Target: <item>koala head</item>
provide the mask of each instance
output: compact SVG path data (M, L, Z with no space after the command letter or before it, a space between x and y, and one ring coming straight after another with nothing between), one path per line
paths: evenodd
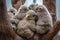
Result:
M38 4L33 3L33 5L32 3L29 7L30 10L35 10L35 9Z
M37 11L35 12L46 12L47 10L47 9L44 5L40 5L38 6L37 6L35 10Z
M27 20L35 20L37 16L37 13L34 12L36 11L30 10L26 13L26 16Z
M10 8L8 11L8 12L13 14L14 16L16 14L17 10L14 8Z
M26 5L21 5L21 6L18 11L21 13L25 13L29 10L28 7L24 6Z

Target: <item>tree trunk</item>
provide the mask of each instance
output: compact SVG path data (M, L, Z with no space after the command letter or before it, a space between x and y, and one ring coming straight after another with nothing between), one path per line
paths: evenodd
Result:
M20 6L24 4L26 0L11 0L12 4L12 6L18 10Z
M43 40L52 40L56 34L57 34L60 29L60 21L59 21L55 23L54 28L50 28L52 29L49 31L50 32L46 34L43 38Z
M56 0L43 0L43 3L47 8L51 15L53 20L53 25L56 21ZM58 34L52 39L54 40L58 40Z
M7 12L6 5L6 0L0 0L0 40L19 40L21 38L18 36L17 35L13 30L9 21Z

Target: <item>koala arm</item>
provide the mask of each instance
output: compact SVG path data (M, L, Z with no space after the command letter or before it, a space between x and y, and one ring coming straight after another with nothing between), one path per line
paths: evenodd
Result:
M32 31L35 32L36 31L36 27L35 24L31 24L27 27Z

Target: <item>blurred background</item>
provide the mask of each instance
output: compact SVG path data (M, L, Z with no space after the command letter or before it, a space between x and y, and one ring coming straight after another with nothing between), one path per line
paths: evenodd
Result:
M12 3L11 0L6 0L7 9L10 9L12 7ZM25 5L28 7L30 4L34 3L34 0L26 0L24 4ZM43 3L43 0L35 0L35 4L36 3L40 5L44 4Z

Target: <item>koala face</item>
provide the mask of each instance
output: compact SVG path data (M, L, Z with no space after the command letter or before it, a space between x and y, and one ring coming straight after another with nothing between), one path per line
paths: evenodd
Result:
M29 7L30 10L35 10L35 9L38 4L33 3L33 5L32 3Z
M36 4L31 4L29 7L29 9L33 9L35 5Z
M37 15L30 15L30 17L29 15L27 19L30 20L35 20L36 16Z
M24 5L22 5L19 9L20 13L26 13L29 9Z
M37 11L35 12L46 12L46 9L44 5L41 5L37 6L35 10Z
M16 15L15 16L17 19L22 20L26 15L26 13L29 9L24 5L22 5L19 9Z
M29 20L35 20L37 16L38 15L34 12L36 11L30 10L26 13L26 18Z
M14 8L10 8L8 11L14 15L16 14L17 10Z

